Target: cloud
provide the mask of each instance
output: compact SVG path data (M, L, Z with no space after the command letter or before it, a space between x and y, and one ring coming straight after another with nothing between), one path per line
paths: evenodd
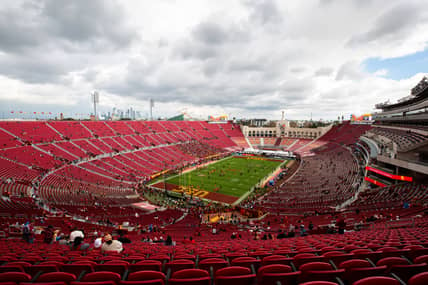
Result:
M405 96L410 88L420 80L420 74L398 80L391 80L382 66L373 74L364 72L363 64L367 58L383 58L394 57L424 49L428 41L426 13L419 1L404 2L312 0L308 1L243 0L223 1L190 0L186 1L111 0L80 1L51 0L39 1L23 0L17 1L2 1L0 15L0 110L30 106L42 108L44 103L66 110L90 110L89 93L97 89L101 95L100 110L107 111L114 107L124 109L130 107L147 113L149 98L155 99L155 116L171 117L181 110L187 109L203 117L211 111L229 114L234 117L256 117L279 118L283 108L289 118L321 118L335 118L342 113L370 112L376 103Z
M323 67L319 68L319 69L315 71L314 75L318 77L319 76L327 76L331 75L334 71L334 69L332 68L326 67Z
M347 62L340 66L336 76L336 80L342 80L346 79L351 80L361 80L366 76L363 71L362 71L359 63L354 61L350 62Z
M281 24L283 20L282 14L279 8L274 0L262 1L258 0L246 1L247 5L252 8L252 12L250 17L252 21L263 25L266 24Z
M87 64L93 62L101 55L129 47L133 41L138 40L138 35L126 21L126 16L120 6L114 1L103 1L99 0L89 1L64 1L46 0L44 1L5 1L0 9L0 70L1 74L27 82L34 83L46 83L58 81L60 77L77 70L85 68Z
M363 33L354 36L348 41L348 46L353 47L383 40L394 41L399 41L415 28L418 23L428 21L428 14L425 3L413 1L404 1L392 7L380 15L369 30Z

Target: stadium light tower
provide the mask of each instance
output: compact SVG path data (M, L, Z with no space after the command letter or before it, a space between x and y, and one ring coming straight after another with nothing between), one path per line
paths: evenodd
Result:
M95 120L97 119L97 111L96 107L98 102L99 104L99 93L97 91L93 91L91 94L91 98L93 103L94 108L94 112Z
M153 121L153 115L152 111L154 106L154 101L151 97L150 99L150 120Z

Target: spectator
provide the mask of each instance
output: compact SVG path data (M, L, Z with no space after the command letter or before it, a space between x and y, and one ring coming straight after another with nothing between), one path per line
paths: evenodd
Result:
M53 242L54 234L53 227L54 226L50 225L43 231L42 235L43 233L44 239L43 237L43 242L47 244L51 244Z
M131 243L131 240L127 237L125 236L123 232L120 233L120 238L119 236L118 241L120 241L122 244L127 243Z
M99 248L102 246L102 239L101 237L97 237L94 242L94 248L98 249Z
M305 227L302 223L300 226L300 236L306 236L307 235Z
M79 236L77 238L76 236L71 246L71 249L74 250L85 250L89 248L89 244L85 243L82 244L83 240L83 238Z
M119 253L123 251L123 247L121 242L117 240L113 240L112 236L110 234L106 234L104 238L104 242L101 248L101 249L103 252L108 251L115 251Z
M314 226L311 220L308 226L310 232L311 231L314 229Z
M69 241L72 242L74 242L75 238L78 237L82 238L82 240L83 240L85 236L84 235L83 231L76 229L78 228L73 228L75 229L70 233Z
M172 245L172 239L170 235L168 235L166 241L165 240L165 245L169 246Z
M33 243L33 228L30 222L28 220L23 226L22 230L23 234L23 240L27 242L28 243Z
M337 223L337 227L338 227L339 234L344 234L345 229L346 225L346 223L343 218L340 218Z
M295 226L292 224L290 224L288 233L288 237L294 237L295 235Z

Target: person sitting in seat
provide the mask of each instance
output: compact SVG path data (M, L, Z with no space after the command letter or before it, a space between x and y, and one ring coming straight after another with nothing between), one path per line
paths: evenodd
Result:
M119 253L123 251L123 247L121 242L117 240L113 240L112 236L110 234L106 234L104 238L104 242L101 248L101 249L103 252L108 251L115 251Z

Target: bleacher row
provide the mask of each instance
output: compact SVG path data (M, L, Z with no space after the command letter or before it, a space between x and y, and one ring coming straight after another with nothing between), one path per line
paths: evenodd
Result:
M370 132L387 138L396 143L399 151L405 150L421 143L428 141L428 137L418 133L410 131L410 129L406 131L399 129L389 128L375 127L370 130Z
M304 158L299 171L293 178L284 184L280 185L260 202L260 206L266 211L273 212L298 212L322 210L336 206L348 199L354 194L356 190L354 184L358 182L358 178L357 165L352 156L347 150L338 147L327 151L321 152L314 156Z
M271 285L282 284L286 285L305 284L317 285L350 284L360 285L375 284L403 284L416 285L417 280L427 281L428 244L426 238L428 233L426 227L412 229L370 230L358 232L350 232L343 235L316 235L277 240L257 241L242 240L215 242L182 243L172 246L135 241L130 244L125 244L125 249L122 253L110 252L103 253L91 247L88 251L76 251L65 245L48 245L41 243L30 245L19 241L16 247L10 247L6 241L0 241L0 284L40 284L63 285L74 284L78 285L161 284L214 284ZM363 283L370 279L372 283Z
M293 147L299 153L304 154L310 151L312 155L308 155L302 158L301 166L298 172L288 181L274 187L274 191L272 191L259 202L258 206L265 211L276 213L310 212L327 210L338 205L352 197L355 193L361 177L359 175L357 162L352 155L344 146L355 142L356 140L367 128L366 126L356 126L345 123L334 127L322 137L312 143L305 146L308 142L299 146L294 146L300 143L294 143Z
M237 137L241 144L245 142L238 126L231 123L223 124L209 124L205 122L171 122L165 121L143 122L130 121L124 122L93 122L85 121L79 122L38 121L34 122L0 122L1 139L0 152L0 167L1 189L8 188L9 194L20 195L22 191L9 186L20 182L29 186L36 181L42 179L41 184L44 190L52 188L47 186L64 189L82 188L91 192L102 184L104 188L100 190L108 195L118 189L131 190L131 184L135 183L167 168L174 168L199 159L207 154L211 155L221 152L226 148L235 149L240 148L231 140ZM190 144L202 152L190 151L186 144ZM197 147L194 142L198 142L205 147ZM48 172L53 172L46 177L42 177ZM25 196L29 191L24 191Z

